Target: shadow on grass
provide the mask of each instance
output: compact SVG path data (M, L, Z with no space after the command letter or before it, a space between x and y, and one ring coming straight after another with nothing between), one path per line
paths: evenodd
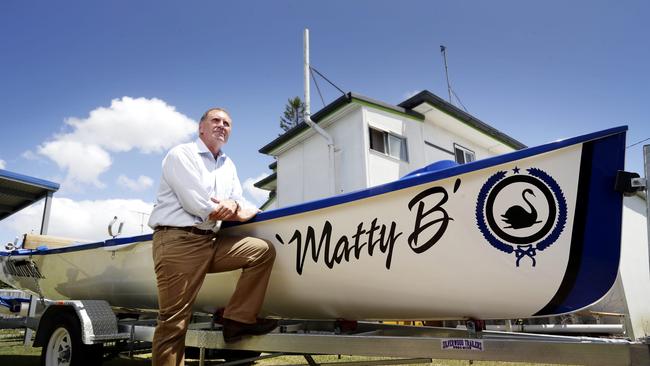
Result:
M151 365L151 360L149 359L137 359L139 358L131 359L119 358L115 358L108 361L104 361L103 365L106 366L138 366Z
M40 355L0 355L0 365L13 366L36 366L40 365ZM148 359L130 359L116 358L111 360L102 362L104 366L138 366L151 365L151 361Z
M35 366L40 365L40 356L36 355L0 355L0 365L23 366Z

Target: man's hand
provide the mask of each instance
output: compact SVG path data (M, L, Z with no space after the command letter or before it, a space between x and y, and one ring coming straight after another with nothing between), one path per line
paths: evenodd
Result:
M222 220L238 220L237 216L237 212L238 204L233 200L225 200L221 201L215 198L211 198L212 201L217 204L217 205L209 215L209 219L213 221Z
M231 200L225 200L221 201L215 198L211 198L212 201L218 205L209 215L209 219L215 221L217 220L238 221L244 222L249 220L256 216L261 211L257 209L244 207L238 207L237 201Z

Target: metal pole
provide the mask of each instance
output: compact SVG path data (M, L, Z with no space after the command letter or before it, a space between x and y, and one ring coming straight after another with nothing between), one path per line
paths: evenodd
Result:
M304 111L304 119L310 118L310 76L309 72L310 68L309 45L309 29L305 27L304 34L304 95L304 102L305 106Z
M45 203L43 213L41 226L40 233L42 235L46 235L48 231L49 226L49 222L51 207L53 194L52 192L48 192L45 198Z
M304 76L305 98L304 121L327 141L328 149L328 162L330 178L329 194L333 195L337 193L337 175L335 157L336 148L332 136L319 126L311 119L310 106L310 78L309 43L309 30L305 27L304 34Z
M650 174L650 145L643 145L643 163L645 178L645 207L646 237L648 240L648 251L650 257L650 193ZM648 269L650 270L650 266Z
M46 235L48 231L52 200L53 196L53 192L48 192L45 198L43 213L41 224L40 235ZM30 300L27 317L32 318L36 315L37 301L37 297L33 295L30 295ZM26 327L24 335L24 342L23 342L25 346L31 346L32 342L33 334L33 330Z

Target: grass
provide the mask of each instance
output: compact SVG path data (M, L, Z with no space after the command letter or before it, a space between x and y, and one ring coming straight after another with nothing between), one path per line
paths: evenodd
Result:
M40 365L40 358L41 348L25 347L22 344L23 331L19 330L0 330L0 365L13 366L35 366ZM488 361L446 360L432 360L432 363L419 363L418 366L467 366L471 365L480 366L542 366L547 364L516 363ZM117 358L104 362L104 366L142 366L151 364L150 354L139 354L133 359L122 357ZM306 365L307 363L303 356L282 356L261 360L256 362L256 366L277 365ZM330 363L350 361L358 362L385 359L387 358L352 356L323 355L321 356L312 356L317 363ZM187 359L185 364L190 366L199 365L198 360ZM208 365L217 365L223 361L212 360L205 363Z

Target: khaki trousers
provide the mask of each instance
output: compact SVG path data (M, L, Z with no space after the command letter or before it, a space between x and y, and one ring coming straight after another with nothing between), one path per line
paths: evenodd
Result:
M156 230L153 236L153 257L158 289L159 309L158 320L153 339L152 352L152 363L156 366L171 366L184 365L185 336L192 313L192 306L204 280L206 273L212 273L243 269L233 294L225 308L224 317L244 323L254 323L263 303L275 255L274 245L264 240L251 237L243 237L199 235L176 229Z

